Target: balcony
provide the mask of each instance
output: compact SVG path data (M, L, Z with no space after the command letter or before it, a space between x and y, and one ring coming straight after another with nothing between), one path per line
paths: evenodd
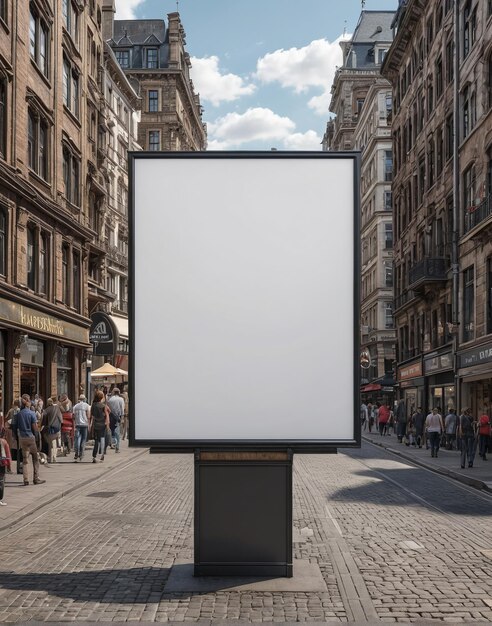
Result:
M409 272L409 287L413 290L419 289L431 283L445 282L447 279L448 266L449 264L447 258L426 258L413 266Z
M465 212L464 219L464 234L466 234L492 215L492 204L490 195L480 203L480 204L468 207Z
M395 297L394 302L394 307L395 313L399 309L403 307L412 301L417 297L416 293L412 289L407 290Z

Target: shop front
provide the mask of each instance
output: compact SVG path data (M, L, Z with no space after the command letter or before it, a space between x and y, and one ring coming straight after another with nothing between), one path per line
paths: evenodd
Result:
M450 409L456 409L456 393L452 351L449 350L440 354L435 353L424 356L424 374L426 378L427 388L427 404L424 408L429 412L436 406L441 414L446 415Z
M404 400L406 414L409 418L419 406L424 407L425 393L425 380L423 376L423 371L422 360L420 359L406 364L397 369L397 378L399 390L399 396L400 400Z
M73 399L79 395L81 379L80 371L88 346L88 327L22 304L2 298L0 304L0 410L7 411L14 399L26 393L33 398L37 395L44 399L66 393Z
M491 342L465 350L458 353L458 373L461 390L461 408L470 407L473 415L477 415L487 414L492 417L491 407L492 401L492 344Z

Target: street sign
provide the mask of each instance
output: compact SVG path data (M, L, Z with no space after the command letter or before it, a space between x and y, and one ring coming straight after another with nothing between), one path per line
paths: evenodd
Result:
M132 425L131 444L192 451L201 445L228 447L288 447L294 451L324 451L337 446L359 445L359 246L358 155L354 153L269 153L132 153L130 157L131 197L130 392Z

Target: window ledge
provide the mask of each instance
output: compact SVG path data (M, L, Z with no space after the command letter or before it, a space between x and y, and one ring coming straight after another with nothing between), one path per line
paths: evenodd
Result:
M29 174L30 178L32 178L37 182L41 184L50 192L52 187L51 182L50 182L41 177L38 173L36 173L33 169L29 168Z
M34 59L30 56L31 65L33 66L40 77L49 89L53 88L52 87L51 83L47 76L44 74L42 70L37 63L35 59Z
M80 128L81 128L81 122L71 110L64 104L63 103L63 107L64 111L75 124Z

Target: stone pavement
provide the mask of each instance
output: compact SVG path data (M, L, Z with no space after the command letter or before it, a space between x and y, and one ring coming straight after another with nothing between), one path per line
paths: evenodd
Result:
M426 622L471 623L492 621L492 569L491 496L411 464L365 441L361 450L343 451L337 455L296 455L294 462L294 556L317 565L327 586L325 591L264 592L232 589L227 584L213 592L190 592L166 589L172 567L193 557L193 455L143 455L87 484L0 534L0 622L149 623L153 622L190 623L241 623L348 622L364 624Z
M365 440L382 447L404 458L433 471L449 477L476 488L492 491L492 455L484 462L476 452L473 468L461 469L460 451L440 449L437 458L432 458L429 449L415 447L400 443L393 432L389 435L382 436L378 433L363 431L362 435Z
M0 508L0 531L18 523L23 519L51 503L65 497L73 491L102 477L110 474L115 470L124 467L142 455L148 453L146 449L128 448L128 443L126 439L122 444L120 453L115 454L114 450L108 449L104 462L92 464L92 446L87 446L83 463L74 463L73 454L66 457L58 457L56 464L40 465L40 478L45 479L46 483L39 485L32 485L32 466L29 460L29 486L23 486L23 476L16 473L16 461L12 463L12 474L6 474L6 486L4 500L8 505Z

